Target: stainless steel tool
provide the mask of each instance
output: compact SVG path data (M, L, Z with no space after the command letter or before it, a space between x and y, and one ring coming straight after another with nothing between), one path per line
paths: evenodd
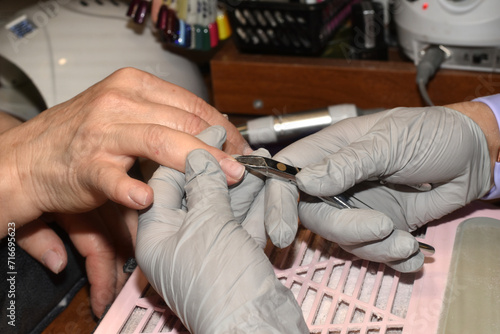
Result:
M236 157L236 160L244 165L248 169L259 173L267 177L278 178L296 184L296 175L300 170L300 168L283 163L273 159L254 155L248 155L244 156L240 156ZM329 196L323 196L319 197L322 201L339 209L357 209L348 203L350 197L355 199L369 208L374 209L354 196L350 195L340 194L341 195ZM419 246L424 255L431 255L435 253L435 249L430 245L420 242L419 241Z

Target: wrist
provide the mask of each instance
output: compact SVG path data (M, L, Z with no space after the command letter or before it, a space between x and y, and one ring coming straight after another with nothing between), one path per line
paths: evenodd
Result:
M487 96L474 99L473 102L480 103L489 107L490 113L494 115L495 121L492 120L491 128L496 127L496 129L491 129L489 135L494 137L492 138L497 144L492 148L493 166L493 179L494 185L490 190L482 199L491 199L500 198L500 144L497 142L500 141L500 93L495 95Z
M0 179L0 209L1 207L0 216L0 238L5 237L7 233L9 224L15 223L17 229L31 219L22 212L27 213L27 212L21 204L21 199L10 177L11 173L5 172L5 165L0 161L0 172L2 176Z
M24 195L22 184L24 182L29 182L29 180L22 180L16 160L16 145L9 140L13 136L6 133L0 135L0 141L3 145L0 145L0 205L0 226L7 226L8 223L15 222L17 228L26 223L35 219L41 214L34 204L31 197ZM0 233L0 237L4 236L7 230L5 227Z

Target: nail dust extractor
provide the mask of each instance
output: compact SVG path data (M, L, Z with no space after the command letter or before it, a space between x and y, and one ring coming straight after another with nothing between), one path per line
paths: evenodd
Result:
M320 334L420 334L497 333L500 326L500 304L499 265L500 211L494 206L476 202L430 225L418 238L435 246L436 253L426 259L423 269L416 273L400 273L382 264L362 260L345 252L335 244L323 239L304 228L300 228L295 243L284 249L278 249L269 244L265 251L274 267L278 279L292 291L303 312L304 317L311 333ZM136 269L118 297L96 329L94 334L149 333L189 334L188 331L149 284L140 269Z
M0 28L0 108L7 111L12 111L28 120L44 109L69 99L106 77L119 68L134 67L151 73L163 79L181 86L204 98L207 97L206 87L197 66L186 59L164 50L155 38L151 26L138 26L133 24L126 14L128 6L126 1L108 0L93 1L50 0L46 1L31 1L31 5L2 20ZM16 6L7 2L2 5L2 13L8 12L8 7Z
M420 0L394 0L393 16L397 29L399 44L404 52L408 56L418 64L430 46L439 46L446 52L446 57L440 67L467 70L500 72L500 2L496 0L436 0L432 1Z

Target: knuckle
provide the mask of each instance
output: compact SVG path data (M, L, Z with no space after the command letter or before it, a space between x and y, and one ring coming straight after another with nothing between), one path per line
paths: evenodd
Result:
M193 103L192 112L196 115L202 119L209 120L215 113L215 109L208 104L201 98L197 96L193 98Z
M169 151L171 145L169 141L165 139L164 127L153 124L149 124L145 130L145 135L144 142L147 147L147 150L156 156L160 155L162 152Z
M118 80L125 79L133 79L139 77L144 76L145 72L144 72L132 67L124 67L115 71L111 76L113 78Z
M206 128L206 124L202 118L194 114L190 113L189 113L184 117L183 127L182 131L188 133L192 135L196 135L198 134Z
M124 92L118 88L110 87L109 89L103 90L99 92L94 100L95 106L98 108L94 110L106 111L111 110L123 105L131 103L132 99Z

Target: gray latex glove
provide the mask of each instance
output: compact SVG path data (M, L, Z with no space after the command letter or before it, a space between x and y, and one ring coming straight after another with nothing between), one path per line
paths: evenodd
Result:
M491 165L486 139L480 127L466 116L454 110L443 107L399 108L361 117L344 120L287 147L274 157L278 160L304 168L297 175L298 188L308 194L315 196L336 195L347 191L364 203L351 199L351 204L362 209L349 209L339 210L320 201L302 197L297 209L298 189L294 186L282 181L268 179L266 185L266 227L273 242L280 247L290 244L296 232L298 216L303 225L327 239L335 242L348 251L364 259L385 263L399 271L406 272L418 270L423 264L424 258L414 237L409 233L428 222L441 217L485 195L491 187ZM363 203L374 209L370 211Z
M231 207L235 218L258 244L262 249L267 245L267 235L264 224L264 198L265 192L263 191L264 181L259 175L246 172L242 181L236 185L233 185L229 190L229 194L231 203ZM269 152L262 148L252 152L252 155L270 157Z
M195 150L189 154L186 163L186 175L165 167L160 167L149 182L155 193L154 204L150 209L140 215L136 251L137 262L153 287L163 297L167 304L179 317L190 333L308 333L301 311L292 293L279 282L268 259L262 249L243 227L248 209L248 194L260 190L258 186L248 192L247 186L241 189L244 195L238 193L238 186L230 191L237 199L230 199L225 177L215 159L205 150ZM241 221L235 220L235 213Z

